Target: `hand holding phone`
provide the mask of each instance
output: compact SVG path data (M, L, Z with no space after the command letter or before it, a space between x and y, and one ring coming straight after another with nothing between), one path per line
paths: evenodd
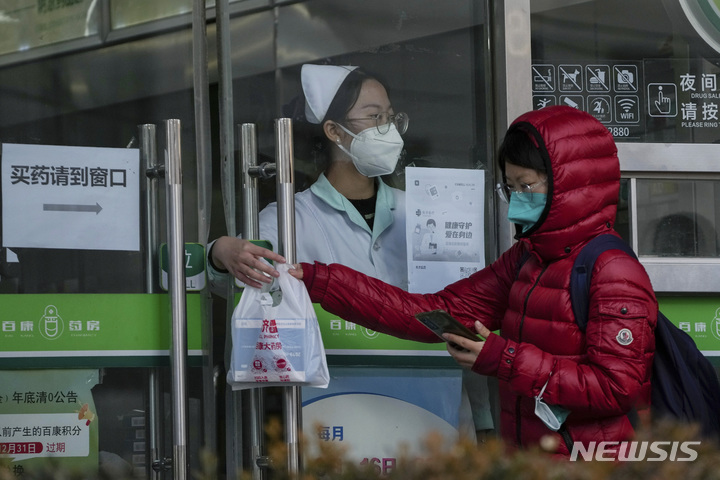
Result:
M452 342L449 342L442 336L446 333L450 333L464 337L473 341L480 341L485 340L474 333L463 324L443 310L432 310L434 311L422 312L415 315L416 319L422 323L444 341L448 342L454 348L461 350L465 350Z

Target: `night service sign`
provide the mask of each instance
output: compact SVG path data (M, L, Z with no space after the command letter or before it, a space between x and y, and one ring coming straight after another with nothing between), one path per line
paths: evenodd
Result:
M1 162L3 246L9 248L38 248L139 251L139 225L140 219L139 196L139 151L135 149L123 149L13 144L3 144Z

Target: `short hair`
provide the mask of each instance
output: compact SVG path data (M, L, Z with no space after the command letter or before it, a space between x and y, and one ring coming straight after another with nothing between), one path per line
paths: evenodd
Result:
M547 174L546 165L536 145L528 132L520 128L511 128L507 132L499 149L498 154L498 162L503 175L505 174L505 164L510 163L525 168L529 168L541 173Z

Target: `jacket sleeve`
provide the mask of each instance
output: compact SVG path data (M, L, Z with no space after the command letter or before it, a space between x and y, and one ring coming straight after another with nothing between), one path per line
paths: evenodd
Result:
M624 414L639 403L649 403L650 373L655 346L654 329L657 318L657 303L647 274L640 263L625 254L609 251L599 257L593 271L589 307L589 318L585 336L586 353L584 357L552 355L529 343L506 342L497 376L508 381L511 387L522 395L535 397L547 382L543 397L546 403L562 406L580 415L607 416Z
M223 298L227 297L227 283L230 277L227 271L218 270L214 264L211 257L212 249L216 240L211 241L207 246L206 260L208 280L211 292Z
M434 294L413 294L338 264L325 265L317 262L313 265L303 263L304 279L313 302L317 302L326 310L347 320L377 331L401 338L425 342L439 342L438 338L414 318L414 314L424 311L443 309L474 331L474 321L479 320L492 330L499 328L499 322L506 308L509 290L520 254L518 248L513 248L502 256L498 261L469 277L459 281Z

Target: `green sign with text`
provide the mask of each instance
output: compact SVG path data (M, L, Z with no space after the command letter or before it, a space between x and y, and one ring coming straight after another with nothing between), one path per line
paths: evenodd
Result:
M171 321L170 300L167 294L22 294L0 296L0 307L4 313L0 323L0 367L89 366L134 366L155 365L159 359L168 357L171 337L170 332ZM201 299L199 295L187 295L188 351L190 356L201 356Z
M691 336L700 350L708 357L720 357L720 299L711 297L695 297L691 298L681 297L658 297L659 309L677 326Z
M184 247L185 252L184 259L186 292L200 291L206 287L206 260L205 249L202 244L194 243L186 243ZM169 268L168 245L164 242L160 247L160 283L163 290L168 291L169 279Z

